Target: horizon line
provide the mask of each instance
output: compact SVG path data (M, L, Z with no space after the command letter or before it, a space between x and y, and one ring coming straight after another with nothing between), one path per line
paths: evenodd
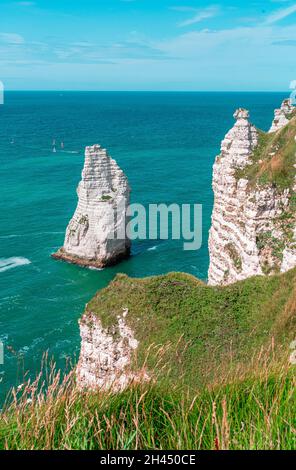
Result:
M90 93L144 93L289 93L290 95L290 90L95 90L91 90L61 89L44 89L40 90L36 89L6 89L5 92L61 92L65 93L67 92Z

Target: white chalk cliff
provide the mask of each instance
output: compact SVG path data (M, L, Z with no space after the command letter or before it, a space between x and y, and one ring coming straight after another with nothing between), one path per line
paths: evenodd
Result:
M293 105L291 103L290 99L285 99L287 100L284 100L280 108L275 110L274 115L274 119L272 123L272 125L269 131L270 132L275 132L283 127L287 124L289 123L289 119L294 109Z
M86 267L102 268L115 263L130 255L130 242L126 235L126 209L129 203L130 195L130 188L126 176L113 159L98 144L85 149L85 161L81 180L77 188L78 204L74 214L67 228L63 247L57 253L53 254L54 258L59 259Z
M123 309L122 313L117 316L117 323L108 328L103 326L99 317L91 312L86 311L80 321L81 348L79 361L76 370L77 385L81 389L95 390L96 389L118 391L125 389L130 384L149 380L148 376L144 370L133 371L132 366L133 356L138 347L138 342L134 336L134 332L129 327L126 322L126 317L128 314L128 309Z
M249 111L240 108L234 113L235 123L222 142L220 155L216 158L213 170L213 188L215 198L209 240L210 263L208 277L209 285L225 285L255 275L264 275L287 270L296 266L296 186L295 181L296 151L296 119L294 110L285 101L281 108L283 114L277 113L270 133L264 133L249 122ZM136 368L135 354L141 345L127 308L108 312L90 303L80 321L81 347L80 356L76 371L77 383L80 389L121 391L133 382L143 382L153 378L152 374ZM102 174L101 169L96 172L87 170L83 177L83 191L79 186L79 205L73 219L75 230L80 216L89 214L93 202L95 209L95 222L99 219L105 206L97 206L98 197L102 197L102 180L99 185L100 191L89 195L90 205L85 203L85 174L88 182L94 174ZM283 162L289 164L287 177L281 185L271 179L261 181L260 177L270 166L272 175ZM81 257L80 247L71 241L70 246L66 235L64 251L73 250ZM98 148L86 163L87 168L97 162ZM120 193L129 194L128 186L125 179ZM95 237L94 245L98 246L106 237ZM106 194L110 194L110 185L106 183ZM83 244L81 248L84 258L86 253ZM67 234L71 237L71 222ZM88 255L93 256L92 244ZM85 236L83 232L78 238L83 240ZM96 189L98 176L94 177ZM103 177L104 184L109 178ZM104 163L107 157L103 156Z
M296 266L296 226L295 217L291 210L295 186L279 187L271 181L250 185L251 174L250 170L255 169L259 175L264 172L266 165L270 165L271 169L276 169L279 164L281 140L277 138L279 132L290 123L291 116L294 110L289 101L285 100L280 110L276 110L274 122L270 130L276 134L265 134L255 128L249 121L249 114L246 110L240 109L234 115L236 122L234 126L227 134L222 142L220 155L216 157L213 173L214 206L212 216L212 223L209 236L209 244L210 264L208 274L208 284L213 285L225 285L255 275L261 275L284 271ZM261 160L260 151L265 149L262 143L262 136L269 139L270 152L265 157L268 161ZM296 151L294 139L294 127L290 130L281 139L291 139L291 153ZM292 157L296 163L296 156L294 152Z

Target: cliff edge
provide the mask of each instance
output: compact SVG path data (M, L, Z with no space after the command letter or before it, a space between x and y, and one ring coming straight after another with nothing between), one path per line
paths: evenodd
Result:
M275 111L275 117L269 133L262 132L250 123L248 110L239 109L234 115L236 121L235 125L227 134L222 142L220 155L216 157L213 172L214 205L209 240L210 264L208 274L208 285L225 285L255 275L263 275L286 271L296 265L296 195L295 191L296 141L296 123L295 110L289 100L285 100L280 109Z
M295 191L296 117L294 109L285 102L281 109L282 117L276 111L272 132L264 133L249 122L249 111L241 108L235 112L235 125L227 134L221 145L221 152L214 164L213 184L215 199L209 243L210 257L209 286L189 274L176 273L143 279L131 279L124 275L117 275L110 285L95 296L89 303L80 321L81 351L76 373L79 389L101 389L122 390L132 383L155 379L160 374L166 374L172 384L186 383L192 387L198 387L215 382L222 370L227 373L242 365L247 370L253 357L271 344L276 358L280 359L295 334L295 269L288 269L296 265L296 195Z
M189 274L175 273L141 279L133 279L120 274L88 303L80 321L81 351L76 371L77 383L80 389L93 390L98 389L120 391L132 384L165 378L172 386L186 384L195 389L220 380L221 371L227 375L242 365L245 370L251 367L252 359L273 345L274 357L280 359L289 355L289 343L295 338L296 302L295 280L296 269L273 276L256 276L231 285L220 287L210 287Z

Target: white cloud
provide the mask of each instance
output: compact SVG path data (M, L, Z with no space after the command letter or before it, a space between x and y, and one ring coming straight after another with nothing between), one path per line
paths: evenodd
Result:
M296 4L292 5L292 6L278 10L267 17L264 23L270 25L275 23L287 17L296 12Z
M192 31L178 36L174 38L158 42L154 45L169 57L177 57L187 60L193 61L206 67L206 65L211 67L218 63L225 68L236 71L240 68L245 70L246 67L255 67L255 64L262 68L271 63L275 65L284 62L286 63L286 68L291 67L291 63L289 59L289 48L275 49L274 42L280 40L286 40L292 37L296 37L296 26L282 27L267 25L260 25L253 27L240 27L236 28L212 31L205 29L197 31Z
M71 46L81 48L89 48L94 46L94 44L86 41L78 41L80 42L75 42L71 43Z
M200 22L208 18L209 18L213 17L217 15L219 10L218 7L214 6L210 6L204 9L198 9L190 7L182 6L178 7L173 7L174 10L182 12L191 12L195 14L190 18L178 24L179 27L184 27L192 25Z
M20 35L16 33L10 33L0 32L0 41L6 43L6 44L10 44L17 45L24 44L24 38Z

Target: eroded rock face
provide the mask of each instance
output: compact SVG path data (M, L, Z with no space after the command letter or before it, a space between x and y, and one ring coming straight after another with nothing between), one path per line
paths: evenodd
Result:
M283 102L280 109L276 109L274 115L274 119L272 123L272 125L269 131L270 132L275 132L283 127L287 124L289 123L289 118L293 112L294 108L291 103L290 99L287 99L283 101Z
M129 310L125 309L117 318L117 324L104 329L98 316L90 312L85 313L80 321L81 349L80 356L76 372L78 388L83 389L94 390L98 389L105 390L120 391L125 389L130 383L148 381L148 376L145 372L141 371L134 372L131 365L134 353L138 347L138 342L132 330L126 323L126 318Z
M251 157L258 141L258 131L249 123L247 111L239 109L234 116L237 120L234 126L227 134L221 145L221 153L216 159L213 170L213 188L215 198L209 240L210 263L208 275L208 281L210 285L225 285L255 275L261 275L288 269L296 265L296 251L292 259L291 252L291 247L285 246L282 226L280 221L282 216L288 208L289 202L290 188L279 191L271 184L249 189L247 179L237 177L237 170L252 164Z
M241 168L250 163L249 158L258 141L258 133L255 127L249 121L249 113L247 110L240 108L234 113L234 117L236 120L234 127L227 133L221 145L221 158L227 157L227 161L235 168Z
M78 204L74 215L67 228L64 245L53 257L84 266L99 268L114 264L130 255L130 242L126 235L126 209L129 203L130 195L130 189L126 176L113 159L98 145L86 147L84 167L82 173L82 179L77 187Z

